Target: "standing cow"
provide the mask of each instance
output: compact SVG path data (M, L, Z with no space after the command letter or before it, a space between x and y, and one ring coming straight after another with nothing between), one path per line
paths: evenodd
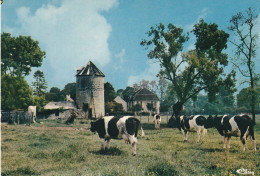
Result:
M102 149L105 149L105 147L110 148L110 142L111 138L113 139L122 138L126 141L124 142L130 143L132 146L132 153L135 157L136 153L137 136L138 130L141 125L139 120L135 118L130 116L118 117L111 116L107 116L103 118L91 123L90 131L95 132L97 132L102 142ZM144 134L142 127L141 128L141 136L145 135ZM107 147L106 144L106 140L107 142Z
M156 129L160 129L161 118L160 114L155 114L153 118L153 122L155 123L155 127Z
M188 131L195 132L197 132L197 137L198 135L197 142L199 142L201 134L203 134L203 137L206 133L206 130L204 126L206 122L206 118L204 116L198 115L194 115L196 116L180 116L180 117L176 119L176 123L179 130L183 133L184 137L184 141L187 141L187 135Z
M35 119L36 117L36 106L28 106L28 110L29 116L32 116L32 123L36 123Z
M256 146L254 134L254 124L250 117L247 115L241 114L243 115L236 115L232 116L230 115L216 116L214 117L210 116L208 117L206 127L209 128L215 127L216 128L223 139L223 148L226 148L226 137L227 139L227 147L230 148L230 142L231 136L240 137L240 139L243 144L243 151L245 151L245 143L248 136L250 135L254 148L255 152L256 150Z

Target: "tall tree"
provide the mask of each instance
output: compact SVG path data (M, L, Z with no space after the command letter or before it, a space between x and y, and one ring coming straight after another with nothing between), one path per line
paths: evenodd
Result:
M30 36L26 36L12 37L10 33L5 33L1 34L1 61L2 59L1 67L1 71L2 75L20 76L24 76L29 75L31 71L31 67L37 67L41 66L42 62L45 57L45 52L41 50L39 46L39 42L38 41L34 41Z
M11 111L9 110L20 109L27 109L30 104L31 106L33 102L32 91L29 85L24 79L23 77L13 77L9 75L2 75L1 80L1 100L2 110Z
M130 101L132 96L135 92L134 88L129 86L128 85L124 91L123 90L122 96L123 94L123 99L127 102L129 102Z
M34 73L34 76L33 76L35 80L36 81L32 83L32 85L34 88L34 95L40 96L45 94L46 92L47 87L47 83L45 79L44 73L42 71L38 70Z
M50 93L46 93L45 96L46 100L49 101L64 101L65 99L65 94L61 91L60 90L58 87L52 87L49 92Z
M201 90L207 91L210 100L214 99L216 94L221 86L232 87L236 86L233 84L234 72L233 72L226 76L223 68L228 64L227 55L221 52L227 47L227 38L230 36L222 30L218 30L218 26L215 24L208 24L201 19L198 24L195 24L193 32L196 37L196 50L192 50L185 53L182 52L184 43L188 40L187 36L183 34L183 29L170 24L166 27L162 23L151 28L147 33L149 40L142 40L141 45L148 47L152 47L148 55L149 58L159 61L161 68L160 75L166 79L169 80L176 95L177 100L173 106L173 115L178 118L182 110L184 103L190 99L196 97Z
M235 36L234 40L229 42L235 45L236 49L236 56L233 60L233 64L237 67L241 74L246 78L249 83L251 95L251 108L253 120L255 123L255 110L256 96L255 81L256 77L255 68L255 64L257 44L258 35L257 34L256 24L258 16L254 11L252 8L248 8L245 12L245 13L240 12L233 16L230 20L230 25L229 29ZM245 64L246 65L247 69L243 69Z
M116 95L115 90L112 84L108 82L107 81L104 85L104 92L105 102L112 102L114 100L115 96Z
M63 90L62 89L62 93L65 95L63 96L67 95L70 95L73 100L75 101L76 99L76 83L69 83L67 84L66 84Z
M120 96L122 98L123 97L123 93L124 89L118 89L116 92L116 96Z

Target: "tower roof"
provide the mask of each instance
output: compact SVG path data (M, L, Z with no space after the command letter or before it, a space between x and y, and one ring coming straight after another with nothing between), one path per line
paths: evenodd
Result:
M86 65L78 70L76 76L91 76L95 75L96 76L100 76L105 77L105 76L95 65L95 64L90 61L86 64Z

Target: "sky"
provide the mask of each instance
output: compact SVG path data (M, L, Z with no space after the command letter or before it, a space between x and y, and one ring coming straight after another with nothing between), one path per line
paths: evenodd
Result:
M218 24L219 28L228 32L229 21L231 17L239 12L243 12L249 7L253 7L259 15L260 11L260 0L180 0L72 0L5 0L1 7L1 32L7 32L14 36L30 36L35 40L39 41L40 48L46 52L46 58L44 58L42 66L38 68L33 68L32 75L25 77L30 84L33 80L33 73L37 70L43 71L48 85L48 90L52 87L57 87L62 90L66 84L76 82L76 68L86 65L90 60L106 75L105 82L109 82L114 86L115 90L122 89L137 83L143 79L148 80L159 80L156 76L160 69L159 64L153 61L148 59L147 55L149 51L139 44L143 39L147 39L146 31L149 31L150 27L162 23L166 25L170 23L183 28L185 32L189 32L199 19L203 19L208 23L214 23ZM194 49L195 36L191 36L189 43L185 45L184 50ZM256 62L256 72L260 74L260 43L258 39L258 59ZM229 48L227 52L231 57L234 52L232 49L232 44L228 43ZM256 29L260 35L260 19Z

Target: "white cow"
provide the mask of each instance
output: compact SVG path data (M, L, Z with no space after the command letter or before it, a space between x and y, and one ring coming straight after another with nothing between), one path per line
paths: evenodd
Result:
M29 116L33 115L32 116L33 118L32 119L32 123L36 123L35 119L36 117L36 106L29 106L28 109Z

